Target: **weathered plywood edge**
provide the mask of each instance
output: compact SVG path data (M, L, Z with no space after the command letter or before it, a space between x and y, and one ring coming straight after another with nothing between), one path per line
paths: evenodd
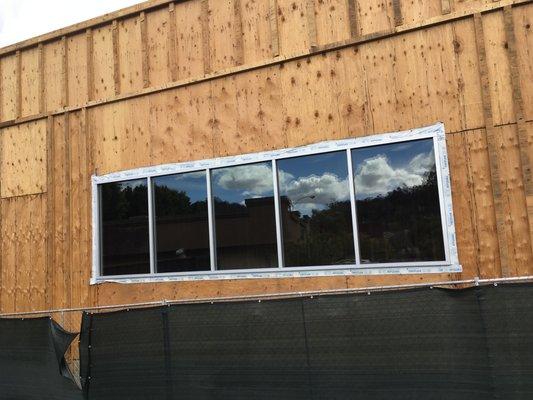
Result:
M506 7L516 7L531 4L533 0L503 0L496 3L491 3L477 10L461 11L435 17L427 20L422 24L402 25L389 30L363 35L350 39L316 47L314 50L309 50L285 56L278 56L268 60L255 63L237 66L208 73L202 76L180 80L155 87L145 88L135 92L120 94L104 99L92 101L85 104L68 107L46 113L0 122L0 129L7 127L40 119L52 115L60 115L66 112L78 111L84 108L89 108L144 96L151 94L227 77L233 75L273 66L325 53L389 38L398 35L417 31L468 18L473 18L475 14L484 14L503 10Z

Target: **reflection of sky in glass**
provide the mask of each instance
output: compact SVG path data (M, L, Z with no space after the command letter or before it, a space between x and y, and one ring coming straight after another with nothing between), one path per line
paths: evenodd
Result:
M336 152L284 159L277 161L280 190L280 195L288 197L292 204L292 208L304 215L311 215L313 209L323 210L331 203L337 201L348 200L349 196L348 178L346 152Z
M228 202L243 204L246 199L254 198L269 197L273 196L273 183L271 162L263 162L259 163L216 169L212 170L212 196Z
M199 201L206 201L206 192L207 188L206 183L205 171L197 171L199 172L194 172L163 176L153 178L154 185L161 186L165 186L172 190L179 192L182 191L186 193L192 203Z
M405 186L410 187L422 184L426 173L435 167L435 163L432 139L424 139L414 141L376 146L352 150L356 199L360 200L386 194L398 187Z

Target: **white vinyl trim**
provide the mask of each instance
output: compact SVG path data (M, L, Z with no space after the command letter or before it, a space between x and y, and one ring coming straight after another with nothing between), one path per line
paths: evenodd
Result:
M144 282L186 280L225 279L319 276L330 275L399 274L426 273L456 273L462 270L458 258L446 145L445 129L441 122L431 126L400 132L323 142L300 147L251 154L143 168L92 177L93 201L93 273L91 284L108 281L121 282ZM211 270L200 272L156 273L137 275L101 276L100 234L101 220L100 212L99 184L144 178L148 178L149 188L153 177L194 171L205 171L207 187ZM357 235L357 223L351 149L415 140L433 137L438 184L445 255L445 261L373 264L361 263ZM277 174L277 160L299 156L325 153L335 151L345 151L347 156L355 252L356 257L355 264L332 265L307 267L284 267L283 256L283 240L279 198L279 188ZM278 247L278 268L248 269L216 271L216 244L215 225L211 191L211 169L217 168L254 163L268 161L272 163L275 204L276 232ZM153 203L150 210L151 253L155 253L155 236L153 230ZM155 271L156 256L151 254L152 271Z

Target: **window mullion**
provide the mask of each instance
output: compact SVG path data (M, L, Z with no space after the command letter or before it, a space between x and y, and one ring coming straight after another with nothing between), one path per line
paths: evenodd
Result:
M276 235L277 239L277 245L278 265L279 269L284 267L283 240L282 229L281 212L279 192L279 186L277 170L277 166L276 159L273 159L272 162L273 186L273 190L275 210Z
M157 261L156 252L155 226L155 212L153 190L152 178L147 176L148 196L148 212L149 242L150 264L150 273L155 275L156 271L156 265Z
M356 208L356 204L354 182L353 166L351 153L351 149L347 149L346 151L348 167L348 174L350 194L351 211L352 217L353 235L355 255L355 263L359 266L361 262L360 259L360 253L358 235L357 219Z
M210 169L206 169L207 198L208 218L209 239L210 253L210 263L211 271L215 271L217 268L217 262L216 258L217 254L216 249L216 238L215 229L214 210L214 206L212 196L211 171Z

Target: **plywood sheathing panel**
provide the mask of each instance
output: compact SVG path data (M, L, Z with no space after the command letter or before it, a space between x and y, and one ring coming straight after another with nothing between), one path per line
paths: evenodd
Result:
M157 164L162 163L181 162L200 159L214 156L213 149L212 112L211 89L210 83L206 82L192 87L186 87L178 93L168 92L159 94L150 99L150 105L149 129L151 136L151 162Z
M403 0L405 1L400 1L401 5L401 11L403 19L403 24L413 24L420 23L423 21L442 14L442 7L441 0L413 0L407 1Z
M118 65L120 84L120 88L119 93L131 93L143 88L142 56L141 24L138 17L119 21L118 24L118 48L119 60Z
M222 70L233 66L238 65L237 41L235 27L235 17L234 2L239 0L209 0L207 9L208 17L210 71ZM242 36L241 39L240 43L242 43Z
M1 98L2 104L1 108L2 112L1 117L3 121L14 119L17 117L16 112L17 84L17 60L16 55L1 57L0 61L2 65L0 72L2 74L1 79L2 89L1 87L2 94Z
M391 30L394 26L394 12L392 4L392 1L380 0L369 0L367 1L357 1L357 12L356 17L359 22L358 26L360 35L362 35Z
M115 92L113 44L113 40L112 25L107 25L93 30L92 38L93 42L93 55L94 77L94 99L103 99L111 97Z
M168 39L169 23L169 18L170 14L167 9L161 9L150 13L146 14L146 18L148 66L149 86L158 86L174 80L171 76L169 65L169 43ZM175 66L176 57L174 52L173 59ZM172 15L175 24L175 17L172 13Z
M243 40L243 55L245 64L253 63L263 61L269 59L275 55L272 52L270 22L269 0L241 0L241 13Z
M1 186L1 197L3 198L33 194L38 193L42 193L46 191L46 119L19 125L0 130L0 139L1 143L0 147L2 164L0 172Z
M64 77L62 73L64 60L63 57L64 48L61 39L44 45L44 51L45 67L44 78L46 83L45 100L46 107L44 108L48 111L55 111L63 107L64 89Z
M39 88L40 86L39 81L40 77L39 70L39 49L36 47L21 53L21 109L20 107L21 116L25 116L34 115L39 113Z
M45 306L45 276L44 259L46 250L45 245L44 234L46 227L44 223L45 195L32 195L1 200L2 228L2 274L0 295L2 299L0 303L2 312L42 310Z
M306 0L295 1L293 0L277 0L277 11L278 15L277 19L279 39L280 51L280 55L288 55L305 51L309 49L311 45L309 41L307 12L306 7Z
M88 81L87 76L89 60L88 62L87 36L85 32L68 38L68 91L69 105L80 105L85 104L88 100Z
M348 5L348 0L319 0L315 2L316 33L318 45L322 45L349 39L350 37L350 25Z
M209 31L207 28L207 0L200 0L196 1L191 1L175 4L175 11L177 38L177 57L178 79L184 79L203 75L205 71L209 71Z

